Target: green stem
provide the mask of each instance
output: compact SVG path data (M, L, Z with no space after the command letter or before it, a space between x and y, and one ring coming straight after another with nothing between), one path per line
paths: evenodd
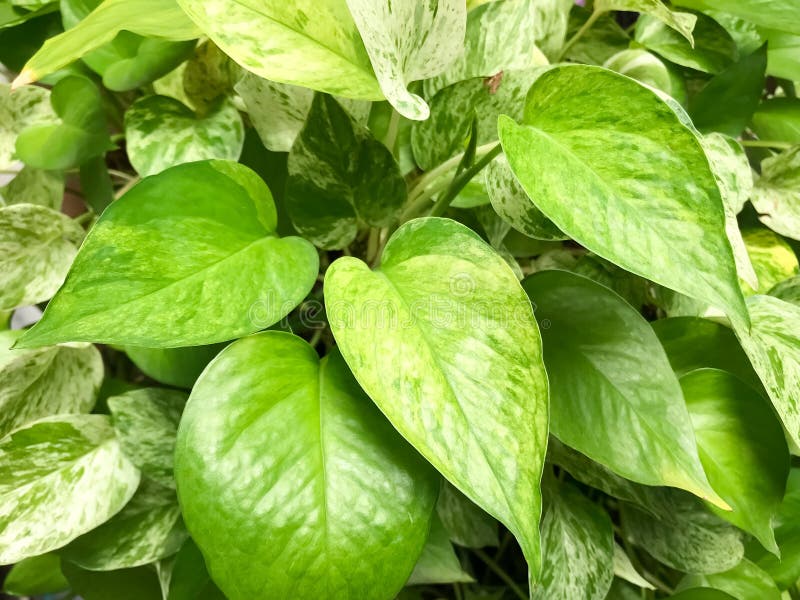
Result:
M603 13L603 11L594 11L576 33L565 43L555 62L559 62L563 60L566 55L574 45L594 24Z
M115 195L115 199L119 199L122 196L139 182L140 178L136 176L125 183L121 188L116 191Z
M506 583L515 595L522 600L529 600L528 595L524 593L514 580L489 556L486 553L479 549L473 549L474 553L505 583Z
M767 140L741 140L741 145L745 147L766 148L782 149L783 150L792 148L794 144L786 142Z
M485 167L490 162L502 152L502 145L498 142L479 160L470 167L466 169L455 178L445 193L441 195L434 205L430 212L430 216L441 216L449 206L452 201L471 179Z
M395 146L399 129L400 115L394 108L392 111L384 141L384 145L394 154L394 146Z
M409 193L409 203L415 202L419 196L423 194L428 186L442 176L447 174L458 167L464 155L464 151L437 166L420 177L412 188ZM478 146L475 151L476 158L490 151L495 147L495 143L493 142Z

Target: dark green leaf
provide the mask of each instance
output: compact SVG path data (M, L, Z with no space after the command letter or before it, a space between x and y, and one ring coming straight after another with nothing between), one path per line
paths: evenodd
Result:
M431 522L431 527L429 535L421 554L406 584L411 585L444 584L462 582L473 582L474 580L462 567L451 543L447 531L438 517L434 516Z
M84 600L108 600L112 598L116 600L162 600L161 590L155 569L148 566L122 570L101 572L85 570L69 562L62 561L62 569L72 589Z
M437 513L451 540L455 543L465 547L478 548L498 545L498 525L496 520L480 508L449 483L445 482L442 487L437 504Z
M204 368L219 352L225 344L214 344L206 346L196 346L181 348L155 348L127 347L126 352L131 360L143 373L161 383L182 388L190 389Z
M3 584L3 592L17 596L33 596L60 592L67 589L69 585L61 572L60 565L60 560L57 555L51 553L25 559L14 565L7 575Z

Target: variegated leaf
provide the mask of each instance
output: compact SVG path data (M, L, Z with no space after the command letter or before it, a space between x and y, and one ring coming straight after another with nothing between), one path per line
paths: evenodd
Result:
M244 128L240 115L231 101L223 100L217 109L200 119L190 109L177 100L163 96L150 96L138 100L125 113L126 147L131 163L142 177L158 173L170 167L189 162L209 159L238 160L244 141Z
M0 170L10 169L13 165L16 138L27 126L57 123L58 119L50 103L50 91L36 86L25 86L12 91L9 85L0 83Z
M405 222L387 243L377 272L355 257L341 257L326 271L325 304L331 327L341 352L361 385L403 436L466 496L506 525L516 536L527 559L532 580L537 578L540 560L538 525L540 506L539 483L546 444L548 403L547 378L542 360L539 334L529 301L514 274L502 258L467 227L447 219L427 218Z
M162 388L146 388L128 392L108 399L108 404L116 431L124 453L147 477L152 479L162 486L174 489L173 458L178 424L187 398L186 393Z
M614 575L631 583L638 587L652 590L656 588L646 580L642 576L633 565L628 555L622 547L615 542L614 545L614 554L613 561Z
M753 206L759 213L760 221L777 233L800 241L800 146L797 146L779 155L770 157L761 162L761 176L757 181L752 199Z
M743 242L759 284L754 288L743 282L742 289L747 296L755 293L766 294L777 284L798 274L800 270L798 259L791 246L782 238L770 230L762 228L754 228L743 231Z
M312 104L314 93L311 89L267 80L248 72L234 87L244 101L251 120L265 146L275 152L288 152L304 124ZM358 123L366 125L370 112L371 102L337 97L337 100Z
M10 309L47 300L56 292L63 281L77 253L76 243L83 237L84 231L80 225L65 215L46 207L29 204L17 204L0 208L0 309Z
M690 43L695 44L692 34L697 18L694 14L672 11L660 0L596 0L594 4L594 10L598 12L604 12L616 10L623 11L633 11L649 15L661 21L685 37Z
M204 33L229 56L245 69L271 81L292 84L343 96L371 100L380 100L383 96L357 28L344 0L264 0L254 3L243 0L177 0L182 8Z
M17 430L0 441L0 563L9 564L62 547L70 541L102 524L123 508L139 485L140 473L124 456L108 417L101 415L52 416Z
M0 438L22 425L53 415L87 413L91 410L103 379L104 371L102 359L97 349L90 344L80 344L73 346L51 346L33 350L12 350L11 346L23 331L17 330L0 332Z
M347 0L347 4L360 33L384 95L400 114L410 119L423 120L429 117L429 108L421 97L408 91L408 86L411 82L432 77L444 71L463 52L467 16L464 0L359 0Z
M0 207L16 204L37 204L58 211L62 205L64 186L64 177L62 173L24 166L14 177L10 182L0 188Z
M424 82L426 97L431 98L438 91L457 82L480 77L490 77L509 70L525 70L548 63L547 59L536 47L535 37L543 25L538 18L542 0L500 0L484 4L468 13L463 53L442 73ZM512 28L516 35L508 35Z
M685 82L682 76L676 69L646 50L639 48L628 48L611 56L603 65L605 67L621 74L626 75L654 88L659 89L683 104L687 101L687 91Z
M125 507L111 519L99 527L77 538L59 552L63 558L85 569L99 571L126 569L148 564L176 554L188 537L182 521L175 488L164 487L144 477L137 491Z
M373 137L367 128L358 124L331 96L316 94L304 127L289 153L285 201L288 212L297 231L316 245L325 249L340 249L346 247L355 239L360 221L376 227L385 227L391 224L406 198L406 185L395 160L389 149Z

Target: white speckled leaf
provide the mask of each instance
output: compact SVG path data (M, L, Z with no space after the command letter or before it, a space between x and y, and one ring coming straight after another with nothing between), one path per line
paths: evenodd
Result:
M163 96L149 96L136 101L125 113L126 148L132 165L142 177L156 174L172 166L205 159L238 160L244 141L244 127L238 111L230 100L223 100L215 110L200 119L187 107L177 100Z
M522 285L535 305L544 345L544 356L551 387L551 433L561 441L622 476L642 484L680 487L725 507L706 479L700 460L690 417L686 409L679 382L653 330L639 312L609 289L585 277L564 271L541 271L525 279ZM587 420L593 423L592 435L587 435Z
M529 302L515 275L502 258L469 229L449 219L429 218L408 221L392 236L384 250L380 269L372 272L364 262L350 257L339 258L326 272L325 301L331 327L342 353L360 384L399 431L458 489L511 530L522 546L533 581L538 574L540 559L538 524L541 502L539 487L547 438L547 378L541 356L540 336Z
M74 346L52 346L34 350L15 350L9 349L23 331L20 330L0 332L0 437L21 426L44 417L61 414L87 413L91 410L103 379L104 371L102 359L97 349L91 345L82 344Z
M553 485L545 496L547 502L541 525L543 564L541 579L530 595L532 600L541 600L583 598L587 600L604 600L613 581L614 539L611 520L601 506L590 501L570 484L559 483Z
M62 547L76 537L97 527L123 508L134 493L139 483L139 471L124 457L108 417L100 415L55 416L39 421L14 432L0 441L0 563L9 564Z
M649 15L658 19L685 37L690 43L695 44L692 34L697 18L694 14L672 11L660 0L596 0L594 4L594 10L600 12L616 10L625 11L633 11Z
M605 61L604 67L633 78L640 82L660 90L674 98L683 105L687 100L687 91L685 82L682 75L674 67L669 65L650 52L641 48L629 48L615 54Z
M320 360L315 350L300 338L287 333L272 331L242 339L228 346L203 373L194 388L180 424L176 456L176 477L184 518L214 580L231 600L247 600L264 597L302 599L381 600L394 597L406 581L425 543L441 479L393 429L358 386L337 351Z
M64 177L62 173L24 166L10 182L0 188L0 207L15 204L36 204L59 211L62 203L64 191Z
M36 86L24 86L12 91L9 85L0 83L0 170L6 170L12 168L15 149L15 142L18 135L27 127L33 125L58 123L58 119L50 103L50 91Z
M565 235L534 205L512 172L505 157L500 155L484 169L484 179L486 187L492 206L499 216L518 231L532 238L551 241L567 239Z
M288 152L306 121L314 96L313 89L266 80L248 72L234 87L244 101L251 120L265 146L270 150L277 152ZM336 97L337 102L360 124L366 125L368 120L372 104L367 101Z
M316 94L303 129L293 145L288 158L288 175L285 192L285 205L296 231L322 249L340 249L349 245L356 237L360 222L377 227L387 227L392 223L407 197L406 185L399 168L390 150L373 136L367 128L359 124L331 96Z
M409 578L405 585L446 584L460 582L465 583L474 582L473 578L463 570L449 538L447 531L438 517L434 516L431 521L431 526L428 538Z
M408 91L408 86L411 82L432 77L441 73L463 52L467 17L465 2L460 0L347 0L347 5L357 26L384 95L400 114L410 119L423 120L429 117L429 108L422 98Z
M115 429L124 453L146 476L164 487L175 488L173 472L173 458L178 425L187 397L185 393L161 388L146 388L131 391L108 399L108 405Z
M725 231L725 212L716 180L695 134L654 91L628 78L597 67L574 65L552 68L537 79L529 93L522 126L503 116L499 122L500 138L511 168L535 205L567 235L595 253L629 271L724 309L733 322L747 325L747 311L738 281L733 253Z
M61 285L77 253L77 244L83 236L84 232L81 226L65 215L46 207L29 204L17 204L0 208L0 309L8 310L19 306L32 304L46 300L53 296Z
M458 57L444 72L424 82L426 97L432 97L438 91L457 82L478 77L491 77L502 71L515 70L524 70L547 64L547 60L536 47L535 36L542 24L538 18L543 0L498 0L481 6L468 13L463 51ZM509 35L509 31L514 31L514 35Z
M459 545L474 548L479 548L498 545L498 524L496 520L467 498L450 483L445 481L440 492L437 504L437 512L452 541Z
M752 322L751 331L737 330L737 334L745 351L764 385L789 437L794 444L800 446L800 307L770 296L753 296L747 300Z
M77 538L59 552L63 559L89 570L106 571L131 568L148 564L176 554L188 536L182 521L180 509L174 488L166 488L143 477L139 487L127 505L111 519L96 529Z
M767 158L761 162L761 176L756 183L752 199L753 206L759 213L760 221L777 233L800 241L800 145L781 154Z
M54 37L48 39L27 63L13 85L17 86L35 81L62 68L114 39L120 31L125 30L141 35L174 40L190 40L199 36L198 30L173 0L104 0L91 14L74 27Z
M699 139L715 176L722 199L726 218L726 233L732 248L738 275L753 289L759 288L758 278L749 257L736 216L750 197L753 190L753 175L746 155L740 144L734 139L717 132L706 135L700 135Z
M143 180L105 210L88 235L62 288L48 305L41 320L20 339L19 345L29 347L69 341L91 341L156 348L212 344L247 335L276 323L300 303L312 287L318 272L318 254L310 243L298 237L278 238L275 231L277 218L271 193L260 177L243 165L224 161L203 161L176 166Z
M268 80L302 86L329 93L368 100L379 100L383 97L361 38L344 0L259 0L178 0L180 5L203 32L242 67Z

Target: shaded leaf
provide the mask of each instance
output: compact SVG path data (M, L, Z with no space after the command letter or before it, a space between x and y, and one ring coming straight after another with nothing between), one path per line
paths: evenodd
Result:
M25 559L13 566L6 576L3 585L3 591L8 594L19 596L31 596L56 593L68 589L69 585L61 572L60 565L60 560L56 554L50 553Z
M479 548L498 545L498 525L495 519L486 513L449 483L444 481L437 503L437 513L450 539L455 543L462 546L474 548Z
M182 388L190 389L204 368L219 352L224 347L223 343L206 346L194 346L182 348L155 348L127 347L125 350L131 360L144 374L161 383Z
M431 528L427 540L410 576L405 585L444 584L462 582L474 582L473 578L463 570L448 536L447 531L438 517L434 516L431 522Z
M761 176L757 181L752 198L753 206L759 214L759 218L764 225L782 235L800 240L800 145L781 154L767 158L761 162Z

